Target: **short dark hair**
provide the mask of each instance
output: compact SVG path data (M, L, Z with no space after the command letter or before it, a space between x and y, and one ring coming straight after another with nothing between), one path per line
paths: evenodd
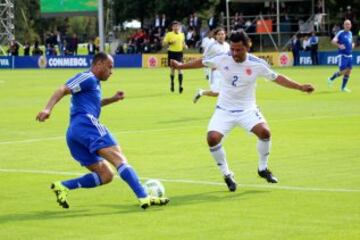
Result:
M246 33L242 29L238 29L240 30L233 31L230 36L230 41L236 43L241 42L247 47L249 47L250 39Z
M221 27L217 27L217 28L213 30L213 34L214 36L217 35L218 32L223 31L225 32L225 29Z
M179 22L175 20L173 22L172 20L171 26L178 24L180 25L180 22Z
M96 65L98 62L102 62L108 59L109 57L107 53L103 52L98 52L100 53L95 54L92 61L92 66Z

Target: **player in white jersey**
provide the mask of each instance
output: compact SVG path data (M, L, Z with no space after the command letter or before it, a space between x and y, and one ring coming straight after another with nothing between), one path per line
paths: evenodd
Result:
M202 40L201 44L202 52L205 53L210 45L216 40L213 37L213 31L208 31L206 35ZM206 67L205 66L204 71L206 76L206 80L209 80L210 72L212 70Z
M231 50L229 45L226 41L226 37L225 30L221 27L214 30L214 35L215 41L211 43L204 53L204 58L209 58L222 54L227 53ZM220 71L214 68L208 68L210 69L209 80L210 90L208 90L198 89L193 99L194 104L195 103L199 100L201 96L206 96L217 97L219 94L220 86L223 78Z
M174 68L179 69L199 68L206 66L218 69L224 77L224 80L220 90L216 109L210 121L208 128L207 140L211 153L223 175L226 183L230 191L235 191L237 186L233 175L228 166L224 149L222 145L222 140L235 126L239 126L255 134L258 138L257 149L259 156L259 160L258 173L260 177L264 178L271 183L277 183L278 179L274 176L268 168L268 158L271 144L270 139L270 131L267 122L257 107L255 97L256 79L259 77L264 77L280 85L285 87L299 90L303 92L311 93L315 90L311 84L300 84L283 75L278 74L271 69L265 61L254 56L248 53L249 39L244 31L240 30L232 33L230 37L230 52L213 58L195 60L187 64L183 64L173 60L171 64Z

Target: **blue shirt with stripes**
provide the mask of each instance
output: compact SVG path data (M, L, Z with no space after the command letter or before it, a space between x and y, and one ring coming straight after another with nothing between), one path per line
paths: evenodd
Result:
M97 78L91 71L87 71L78 74L71 78L66 82L66 86L71 90L72 96L71 101L70 120L73 120L75 116L79 115L85 115L89 114L97 118L99 118L101 110L101 97L102 97L100 81Z
M336 39L338 44L341 44L345 46L345 49L338 49L338 53L344 55L351 55L352 53L352 32L350 31L346 31L342 30L338 32L334 38Z

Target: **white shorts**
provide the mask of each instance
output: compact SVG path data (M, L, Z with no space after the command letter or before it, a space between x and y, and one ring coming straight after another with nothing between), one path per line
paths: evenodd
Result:
M212 92L219 93L221 85L222 80L223 82L223 77L219 70L215 70L213 71L211 71L211 73L209 77L209 82L210 88Z
M225 136L236 126L243 128L250 132L254 126L260 123L266 123L266 120L259 110L260 109L254 108L249 109L239 112L232 112L225 110L217 108L214 113L209 123L208 127L208 131L215 131L220 133Z

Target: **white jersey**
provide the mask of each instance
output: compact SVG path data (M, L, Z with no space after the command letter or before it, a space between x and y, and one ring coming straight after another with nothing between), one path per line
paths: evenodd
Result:
M210 45L211 44L215 41L213 38L206 37L202 39L201 46L203 50L204 54L207 50L207 49Z
M230 45L226 42L220 43L217 41L213 41L208 47L204 53L204 58L211 58L216 56L219 55L228 53L230 50ZM221 86L222 81L223 83L223 78L220 71L215 69L209 69L208 73L209 77L209 83L211 91L218 93L219 93Z
M253 55L248 53L244 62L240 63L235 62L230 53L226 53L212 58L207 58L202 61L204 65L211 68L215 68L220 71L224 79L222 83L217 103L218 107L230 111L240 111L253 108L256 108L256 100L255 96L256 80L259 77L264 77L270 80L274 80L278 77L277 73L271 70L267 62Z
M222 44L217 41L212 41L205 50L203 56L204 54L204 58L211 58L216 56L217 55L228 53L230 51L230 47L228 43L226 42L222 43Z

